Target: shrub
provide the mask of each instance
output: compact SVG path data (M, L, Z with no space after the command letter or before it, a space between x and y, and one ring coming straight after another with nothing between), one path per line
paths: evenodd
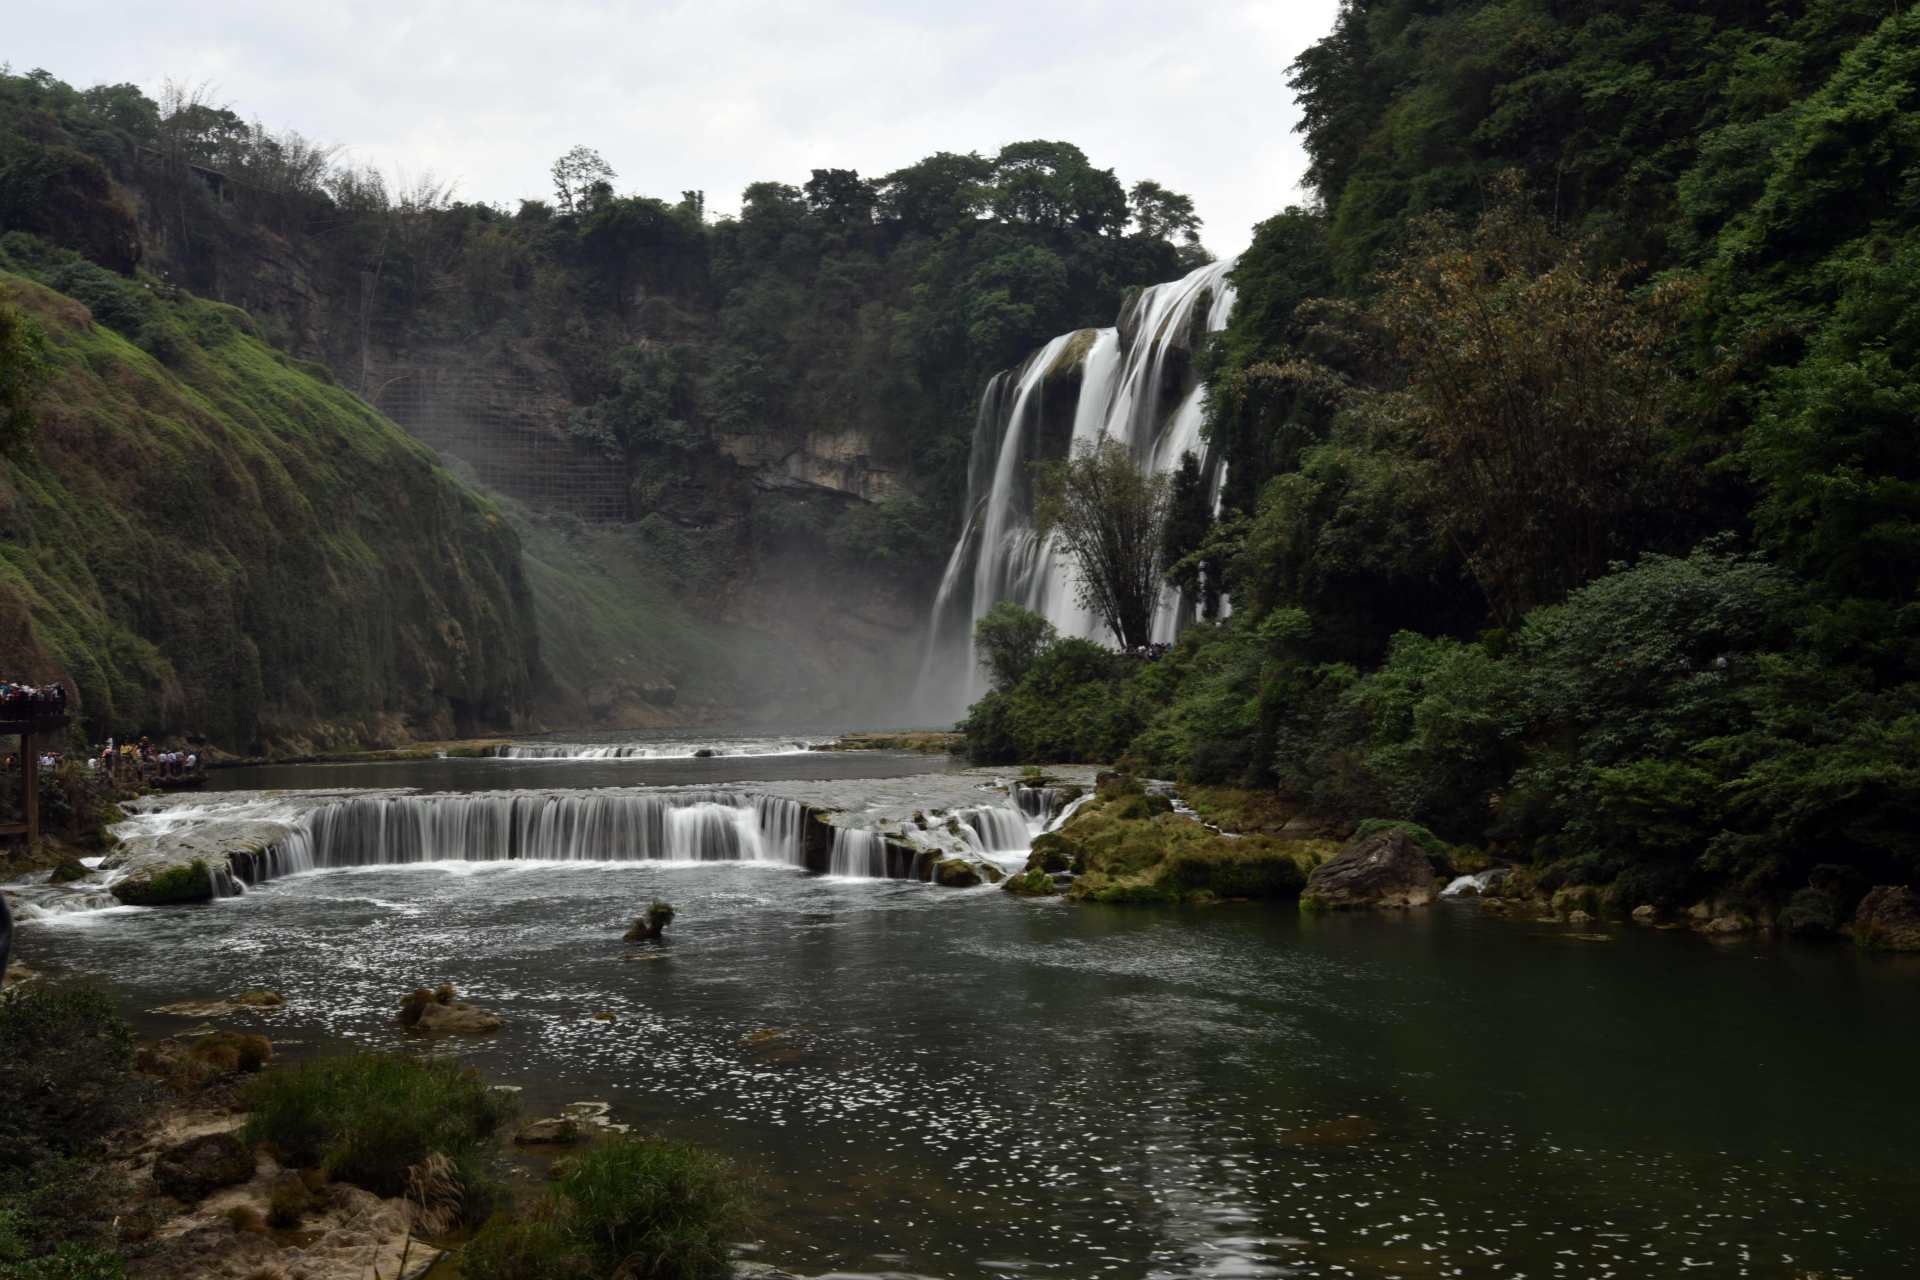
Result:
M36 1258L0 1265L0 1276L7 1280L121 1280L125 1273L125 1261L117 1254L108 1250L90 1246L67 1243L59 1246L50 1254Z
M657 1140L621 1140L590 1150L555 1187L564 1223L607 1269L623 1267L639 1280L703 1280L730 1275L727 1239L744 1228L748 1217L745 1187L724 1159L695 1147Z
M654 1139L618 1139L595 1148L573 1161L554 1186L547 1201L525 1220L491 1220L463 1254L462 1273L471 1280L580 1280L615 1273L638 1280L718 1280L732 1274L726 1243L748 1225L748 1199L745 1184L723 1159L695 1147Z
M492 1136L516 1111L509 1097L486 1086L473 1072L450 1060L409 1058L396 1055L364 1055L302 1062L262 1075L249 1093L252 1114L246 1128L246 1140L272 1142L287 1163L324 1168L328 1175L389 1197L406 1192L409 1171L436 1152L453 1161L464 1191L463 1212L467 1221L479 1221L488 1206L494 1182L486 1163Z
M49 1156L69 1155L87 1149L96 1139L130 1122L143 1110L148 1094L131 1076L134 1039L109 997L94 988L63 989L35 983L0 997L0 1099L0 1170L23 1168Z

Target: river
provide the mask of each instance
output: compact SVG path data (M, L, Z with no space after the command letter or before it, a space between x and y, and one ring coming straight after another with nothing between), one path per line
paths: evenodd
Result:
M296 874L201 908L103 911L22 924L21 957L35 968L107 979L144 1033L181 1028L154 1006L265 985L288 996L289 1010L259 1020L285 1052L403 1044L392 1009L405 989L446 979L506 1020L498 1036L453 1047L491 1077L523 1088L530 1116L576 1100L603 1099L633 1126L719 1147L754 1173L768 1211L757 1257L805 1271L895 1276L1648 1276L1897 1276L1920 1267L1920 1113L1912 1104L1912 1065L1920 1054L1920 963L1819 946L1508 921L1456 902L1415 913L1316 918L1253 904L1194 909L1095 907L895 881L838 879L765 864L441 862ZM357 768L355 785L481 790L524 785L651 784L900 777L944 766L910 756L814 755L635 761L444 761ZM666 945L627 947L619 932L654 897L679 908ZM348 786L329 766L300 766L220 784Z

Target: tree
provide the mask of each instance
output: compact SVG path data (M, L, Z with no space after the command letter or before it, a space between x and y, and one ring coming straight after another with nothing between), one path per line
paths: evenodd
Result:
M995 214L1004 221L1029 224L1049 230L1071 229L1096 234L1118 235L1128 218L1125 192L1111 170L1095 170L1079 147L1068 143L1038 140L1007 145L996 157L992 203Z
M803 190L809 209L827 222L835 225L862 226L871 222L877 198L874 184L861 179L857 171L849 169L814 169Z
M1652 510L1658 478L1653 464L1679 385L1664 349L1672 329L1666 314L1685 292L1682 285L1662 285L1643 305L1628 293L1621 275L1592 268L1581 245L1563 240L1532 210L1516 179L1495 186L1493 207L1470 229L1440 218L1420 221L1409 249L1379 280L1382 292L1367 311L1405 370L1405 390L1369 396L1364 406L1381 446L1412 461L1420 478L1418 490L1433 526L1462 556L1502 625L1601 574L1610 561L1633 549L1633 525Z
M973 632L977 661L987 671L993 689L1004 691L1018 685L1041 654L1051 648L1058 639L1055 628L1046 618L1011 601L997 603L977 621Z
M1129 193L1132 217L1139 234L1149 239L1171 241L1177 233L1187 244L1197 244L1202 220L1197 215L1191 197L1168 189L1153 180L1143 180L1134 184Z
M1143 470L1123 443L1105 436L1096 442L1083 442L1065 462L1035 464L1035 521L1041 533L1056 536L1071 558L1078 576L1077 591L1082 605L1098 613L1124 649L1148 645L1160 588L1169 505L1169 479Z
M907 231L932 235L977 220L986 207L988 187L994 174L993 162L975 153L960 154L941 152L885 176L878 182L880 215L899 223Z
M1194 599L1202 616L1211 617L1216 612L1220 594L1217 566L1208 564L1202 550L1214 521L1210 487L1196 455L1186 451L1172 477L1168 516L1165 527L1163 560L1168 581Z
M596 184L609 184L618 175L597 151L584 145L576 145L553 162L550 170L556 193L556 202L563 213L575 213L586 201Z

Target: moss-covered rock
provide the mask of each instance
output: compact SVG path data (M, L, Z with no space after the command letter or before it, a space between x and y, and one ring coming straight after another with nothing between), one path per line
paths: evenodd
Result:
M1036 869L1051 873L1077 870L1076 863L1084 868L1084 854L1069 837L1057 832L1041 834L1032 841L1026 869L1031 870Z
M1056 896L1059 891L1052 875L1037 869L1030 869L1007 878L1001 887L1004 891L1021 896Z
M130 876L113 884L110 891L123 904L135 906L158 906L211 901L214 896L213 878L206 862L196 858L190 863L173 865L144 876Z
M1082 808L1060 831L1036 838L1024 875L1034 883L1066 870L1075 876L1067 891L1073 898L1112 903L1165 903L1202 902L1220 898L1291 898L1299 893L1309 869L1332 850L1327 842L1282 840L1267 836L1226 837L1172 810L1170 802L1109 774L1103 795Z
M959 888L975 887L982 883L982 878L979 870L974 863L962 858L949 858L941 860L935 867L933 879L938 884L946 887Z
M49 883L58 885L70 883L86 878L92 874L87 867L75 858L68 857L63 859L54 867L49 876Z

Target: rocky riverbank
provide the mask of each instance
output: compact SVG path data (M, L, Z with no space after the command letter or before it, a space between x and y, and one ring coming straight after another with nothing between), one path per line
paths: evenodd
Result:
M1192 903L1224 898L1297 900L1310 911L1422 909L1445 898L1473 903L1490 912L1581 927L1613 923L1690 930L1715 938L1759 934L1849 938L1865 949L1920 952L1920 895L1904 885L1867 886L1836 868L1824 869L1783 904L1728 894L1682 904L1642 901L1626 886L1564 885L1547 870L1501 863L1483 850L1448 844L1416 824L1384 820L1344 822L1305 815L1268 793L1217 787L1183 788L1102 772L1095 794L1056 831L1036 838L1029 859L1003 886L1011 893L1103 902Z
M583 1102L531 1121L518 1115L517 1090L489 1085L450 1057L354 1052L281 1061L267 1034L286 1003L269 991L160 1010L182 1016L216 1012L226 1023L136 1043L101 992L49 988L43 979L0 1002L0 1079L15 1102L0 1133L0 1166L27 1175L0 1183L0 1273L23 1276L131 1280L418 1280L443 1262L474 1261L470 1274L521 1275L497 1265L537 1234L548 1249L578 1254L578 1274L611 1274L629 1239L644 1236L670 1274L721 1274L788 1280L789 1273L763 1263L729 1263L746 1234L746 1187L722 1159L692 1147L633 1135L604 1102ZM412 999L401 1006L402 1035L431 1037L439 1031L407 1018Z

